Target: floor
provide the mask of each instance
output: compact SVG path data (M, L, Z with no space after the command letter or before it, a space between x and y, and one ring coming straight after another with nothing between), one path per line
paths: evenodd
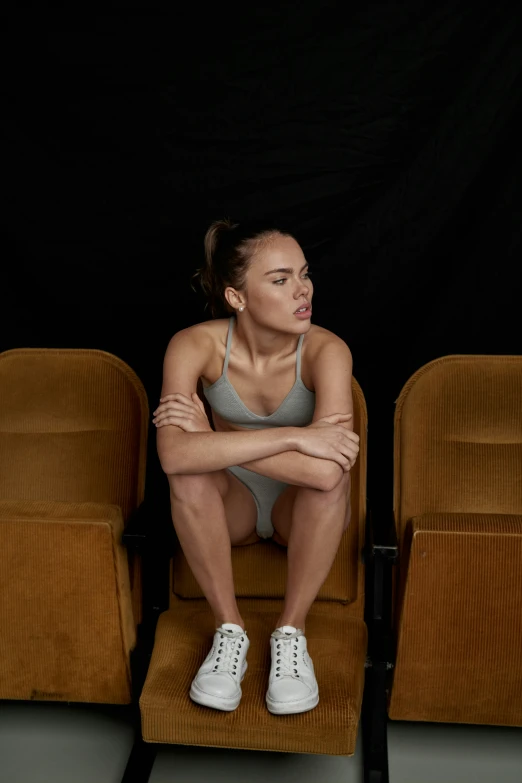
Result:
M133 742L133 733L127 708L43 703L2 702L0 710L0 783L119 783ZM392 783L522 783L522 729L444 724L429 724L390 722L388 729L390 777ZM357 753L352 757L342 757L255 752L181 746L160 746L149 783L228 783L232 780L244 783L260 783L268 779L273 783L363 783L361 743L359 732Z

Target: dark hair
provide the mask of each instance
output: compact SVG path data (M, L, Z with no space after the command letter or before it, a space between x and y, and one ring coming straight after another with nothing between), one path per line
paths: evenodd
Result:
M291 236L286 231L258 223L232 223L230 219L223 219L212 222L204 237L205 265L197 269L192 278L198 278L202 291L208 300L205 308L209 305L213 319L228 316L235 312L224 296L225 289L229 286L242 291L246 284L246 276L254 254L276 235Z

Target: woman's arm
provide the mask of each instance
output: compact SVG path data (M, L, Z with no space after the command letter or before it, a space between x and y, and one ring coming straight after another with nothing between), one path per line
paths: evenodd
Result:
M239 466L257 473L292 485L317 489L323 489L337 463L330 460L310 456L297 451L289 450L275 455L243 463Z
M353 413L352 386L352 370L353 364L351 352L342 339L332 333L321 336L310 358L313 387L315 391L315 406L312 424L323 417L335 412ZM299 486L321 488L332 483L332 478L339 480L343 473L342 467L336 461L308 456L298 451L287 451L265 459L259 459L240 466L266 476ZM341 425L353 432L353 417Z
M163 470L167 475L198 474L215 471L228 467L264 457L271 457L282 452L286 452L294 448L294 428L287 427L239 432L183 432L177 427L169 426L158 428L157 435L158 452Z
M167 475L207 473L253 460L272 456L295 448L294 440L297 428L287 427L254 431L234 432L215 432L211 430L187 432L182 427L172 424L157 428L157 449L162 468ZM200 330L190 327L175 334L168 345L164 360L162 396L178 393L189 398L196 390L199 378L207 362L212 345ZM205 418L205 425L210 426Z

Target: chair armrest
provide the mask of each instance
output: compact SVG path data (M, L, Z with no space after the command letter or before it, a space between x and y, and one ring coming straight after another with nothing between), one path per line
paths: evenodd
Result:
M138 629L138 640L150 654L154 639L156 626L159 615L169 607L170 595L170 562L176 548L177 539L170 515L156 503L145 501L130 515L122 536L122 542L129 550L138 554L141 562L142 584L142 602L143 608L142 621Z
M395 522L392 518L390 525L383 531L379 531L378 540L376 544L371 508L368 507L366 527L365 561L370 561L374 558L379 558L392 564L396 564L399 558L398 545Z
M365 559L367 570L367 585L366 589L367 599L365 612L369 635L369 655L372 660L378 660L391 661L393 657L394 643L391 625L392 611L393 574L392 569L399 559L399 552L394 519L389 527L378 534L378 543L376 543L371 509L369 506L367 515L366 530Z
M166 514L156 506L145 500L136 508L127 521L122 537L122 542L128 549L142 553L156 551L170 556L175 552L176 536L170 516L166 519Z
M389 525L383 533L379 534L379 542L373 544L374 555L385 560L391 564L397 564L399 557L399 552L395 521L392 517Z

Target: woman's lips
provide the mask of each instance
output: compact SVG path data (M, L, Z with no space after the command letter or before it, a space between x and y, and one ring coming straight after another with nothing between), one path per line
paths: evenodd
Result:
M311 315L312 309L310 305L307 309L301 312L295 312L294 315L299 318L301 319L305 319L310 317Z

